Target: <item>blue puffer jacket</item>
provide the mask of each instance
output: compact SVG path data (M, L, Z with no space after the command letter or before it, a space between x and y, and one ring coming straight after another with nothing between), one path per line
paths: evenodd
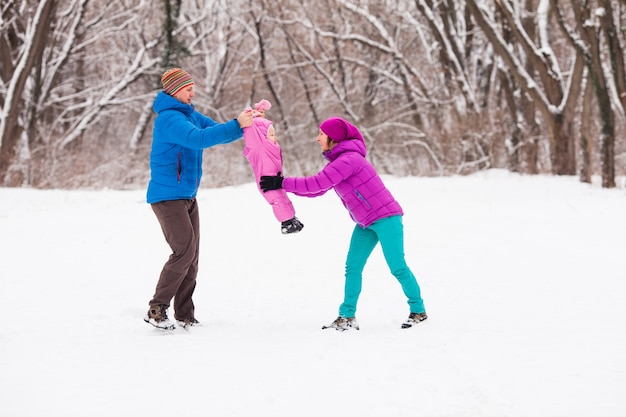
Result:
M181 102L175 98L161 91L154 101L153 108L157 115L154 124L152 148L150 158L151 179L147 191L147 202L151 204L162 201L195 198L202 176L202 161L203 149L220 144L230 143L242 137L243 132L236 119L220 124L196 111L193 106Z

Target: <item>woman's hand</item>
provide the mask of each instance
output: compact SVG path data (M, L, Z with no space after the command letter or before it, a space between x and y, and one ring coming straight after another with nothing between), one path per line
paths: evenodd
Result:
M275 176L261 176L260 181L260 188L265 192L272 190L281 189L284 177L283 177L281 172L277 172L279 173Z

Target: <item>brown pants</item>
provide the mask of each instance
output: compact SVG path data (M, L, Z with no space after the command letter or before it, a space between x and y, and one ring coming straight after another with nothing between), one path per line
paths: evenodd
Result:
M163 268L152 300L149 302L150 306L163 304L169 306L171 301L174 297L174 305L175 319L184 320L194 317L194 306L192 296L195 289L198 269L199 243L200 232L197 200L180 200L164 201L151 205L161 226L165 238L171 249L172 253Z

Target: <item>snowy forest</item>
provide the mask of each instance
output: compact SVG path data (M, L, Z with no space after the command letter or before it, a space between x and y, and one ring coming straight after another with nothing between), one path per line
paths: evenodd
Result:
M400 176L428 176L463 175L494 167L526 174L576 175L583 183L598 178L603 188L612 188L626 172L625 110L626 106L626 0L121 0L0 0L0 187L137 189L147 185L153 119L152 101L160 89L160 76L169 67L182 67L193 75L196 86L195 107L220 123L233 118L242 110L265 97L274 104L267 116L274 121L282 148L286 175L311 175L324 164L315 138L321 121L333 115L349 118L364 133L371 161L381 173ZM239 142L205 151L204 186L216 187L253 181Z

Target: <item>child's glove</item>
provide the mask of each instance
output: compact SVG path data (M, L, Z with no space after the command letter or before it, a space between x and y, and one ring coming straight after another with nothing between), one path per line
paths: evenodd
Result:
M279 173L275 176L261 176L260 181L260 188L265 192L272 190L281 189L284 177L283 177L281 172L277 172Z

